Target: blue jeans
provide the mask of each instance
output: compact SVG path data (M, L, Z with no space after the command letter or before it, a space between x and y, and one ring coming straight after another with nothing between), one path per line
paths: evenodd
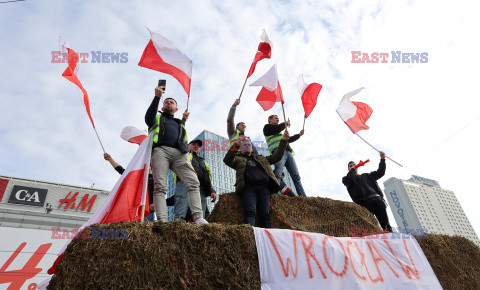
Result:
M282 174L285 166L292 179L295 186L296 192L299 196L306 196L305 192L302 185L300 177L293 155L290 151L286 150L282 160L274 164L274 173L282 188L286 186L285 182L282 179ZM278 148L275 148L272 154L274 154Z
M184 184L180 182L176 183L175 194L174 216L175 219L180 219L184 220L187 212L188 207L187 190Z
M153 212L151 213L145 217L145 220L152 221L153 223L154 219L154 216L155 212Z
M179 182L176 184L175 195L175 200L174 215L175 219L180 219L185 220L189 204L188 205L188 200L187 189L183 183ZM204 192L200 186L200 196L203 213L203 217L205 217L207 202Z
M242 195L245 211L245 224L249 224L255 227L255 219L257 211L259 215L261 227L266 228L271 228L270 215L269 217L270 194L269 190L267 186L260 186L252 187L246 184Z

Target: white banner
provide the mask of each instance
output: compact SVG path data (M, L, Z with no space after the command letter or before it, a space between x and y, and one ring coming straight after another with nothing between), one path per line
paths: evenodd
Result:
M303 232L280 229L272 229L254 228L255 237L259 261L262 289L403 289L442 289L440 284L422 250L415 239L411 235L397 234L384 234L359 238L338 238L316 233Z
M57 227L52 227L52 230L27 229L22 228L0 227L0 290L5 289L34 289L42 281L49 276L46 271L53 265L59 251L65 243L67 238L76 234L76 230L72 229L64 229Z

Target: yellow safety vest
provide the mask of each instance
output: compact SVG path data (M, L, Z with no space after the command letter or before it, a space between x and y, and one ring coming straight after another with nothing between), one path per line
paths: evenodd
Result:
M211 171L209 166L207 162L204 159L204 161L207 171L210 181L212 181ZM174 183L177 184L178 177L177 176L173 171L172 174L173 172ZM189 154L189 160L191 161L193 158L193 156L191 152Z

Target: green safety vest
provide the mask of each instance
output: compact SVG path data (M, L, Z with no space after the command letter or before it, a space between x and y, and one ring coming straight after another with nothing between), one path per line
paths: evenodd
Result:
M232 144L235 143L239 137L241 132L242 131L236 130L236 134L230 141L230 147L234 145Z
M158 142L160 130L160 125L161 115L160 113L156 115L155 122L153 126L149 128L149 134L152 132L154 132L153 141L154 144ZM185 124L179 124L181 125L183 130L185 133L184 142L187 143L188 143L188 138L186 129L184 125Z
M212 180L211 171L209 166L207 162L204 160L205 165L207 170L207 173L209 177L210 181ZM178 177L177 176L174 172L172 172L174 180L174 183L177 184ZM191 152L189 154L189 160L191 161L193 158L193 156Z
M270 154L272 154L273 150L277 148L278 148L279 144L282 139L283 135L282 133L278 133L273 135L265 136L268 147ZM292 154L294 155L295 153L292 148Z

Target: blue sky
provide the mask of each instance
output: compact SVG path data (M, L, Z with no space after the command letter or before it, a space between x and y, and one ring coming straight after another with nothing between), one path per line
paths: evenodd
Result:
M247 83L236 118L247 122L247 133L255 140L263 140L262 129L269 114L282 114L279 105L264 113L255 101L259 88L247 87L276 63L286 102L285 110L292 123L291 133L297 133L303 125L303 110L296 87L297 76L303 73L307 83L318 82L324 86L315 109L306 122L305 135L292 145L307 194L349 201L349 197L341 182L349 160L371 159L364 171L376 170L379 155L351 133L337 116L335 109L344 94L360 87L367 88L353 99L367 103L375 110L368 123L370 130L361 132L362 136L402 164L403 169L387 161L387 173L380 183L391 177L407 179L413 174L440 181L442 187L454 191L476 231L480 232L479 190L476 184L480 121L475 121L444 144L446 139L480 115L477 89L479 60L477 56L479 22L474 3L462 0L453 6L447 1L397 1L389 3L382 1L291 1L94 1L28 1L0 5L0 56L0 174L84 186L95 183L98 188L111 189L118 177L106 161L84 110L78 90L61 75L67 64L51 63L51 51L59 50L58 39L60 35L78 52L128 52L128 63L101 64L87 63L80 66L79 77L89 94L92 114L106 150L120 163L126 165L137 148L119 138L122 128L129 125L144 128L144 114L152 99L155 85L160 78L167 78L167 95L178 99L180 112L186 109L186 95L174 78L137 66L139 59L150 37L145 26L169 39L194 61L188 127L190 137L197 136L204 128L226 137L226 119L229 107L238 96L257 47L262 28L274 43L272 59L259 62L255 73ZM352 50L367 52L428 52L428 64L351 63Z

